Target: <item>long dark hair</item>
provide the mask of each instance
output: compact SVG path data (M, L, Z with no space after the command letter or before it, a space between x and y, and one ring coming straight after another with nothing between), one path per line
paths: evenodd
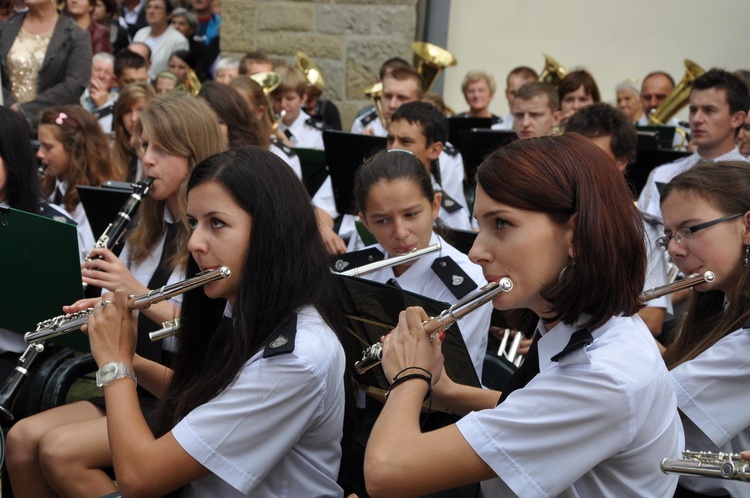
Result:
M575 323L584 312L592 316L582 327L598 327L615 315L631 316L638 311L645 278L646 258L642 220L632 201L625 179L608 156L582 135L572 134L515 141L494 153L477 168L477 183L495 201L520 209L545 213L555 222L563 224L576 215L573 237L575 265L562 281L542 291L542 296L550 305L551 321L559 319L568 324ZM510 314L521 331L539 319L529 311Z
M34 213L38 213L38 207L42 198L42 191L37 170L37 161L31 145L32 136L29 126L22 116L6 107L0 107L0 153L6 172L6 197L5 201L10 207Z
M327 254L318 230L316 218L309 197L300 181L282 160L269 151L256 147L245 147L227 151L207 158L195 168L188 182L188 192L198 185L211 181L218 182L241 208L252 216L251 239L242 272L231 276L240 281L232 318L233 325L230 337L222 345L221 361L208 363L204 356L224 310L224 301L208 299L200 288L184 294L181 309L180 349L175 357L173 378L159 409L159 434L166 433L193 409L209 401L233 382L247 360L257 353L285 321L302 307L308 305L314 306L343 342L344 335ZM191 275L199 270L195 261L189 257L186 274Z
M376 184L382 181L392 181L400 179L406 179L417 185L423 196L431 203L434 199L435 194L430 176L423 164L411 153L404 151L382 151L365 162L356 172L354 190L358 211L367 212L366 205L370 189Z
M214 110L219 118L227 127L229 147L238 147L252 145L268 148L269 142L267 134L263 134L255 116L251 111L246 101L236 89L228 85L213 81L207 81L203 85L199 94Z
M725 294L719 290L692 293L688 306L688 310L682 324L680 335L664 354L664 359L669 369L695 358L725 336L738 329L750 316L750 267L739 267L742 275L732 293L732 298L725 311L724 306ZM674 192L682 192L705 200L726 214L743 213L750 211L750 164L738 161L712 163L700 163L693 168L677 176L664 187L661 196L661 204Z

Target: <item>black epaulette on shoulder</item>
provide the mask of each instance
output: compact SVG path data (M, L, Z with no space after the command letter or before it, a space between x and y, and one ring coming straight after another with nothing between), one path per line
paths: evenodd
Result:
M271 142L277 147L282 150L285 154L291 158L297 155L295 151L276 138L272 136Z
M336 272L340 272L365 265L376 261L380 261L384 259L385 255L375 247L368 248L339 255L333 256L331 260L331 266Z
M375 108L374 108L368 112L357 119L359 119L363 127L365 127L375 120L377 117L377 112Z
M449 256L436 258L431 267L435 273L457 299L461 299L478 287L478 286L458 264Z
M98 120L99 120L114 113L114 104L111 104L101 108L97 109L92 112L96 118Z
M324 122L311 117L305 121L305 124L309 126L313 127L321 131L324 131L332 129L331 126Z
M268 358L274 356L293 352L295 347L296 334L297 330L297 315L295 313L283 324L275 334L274 333L264 347L263 358Z
M450 156L455 157L459 152L457 148L451 144L446 142L444 145L443 151L447 153Z
M452 198L446 193L443 190L441 193L442 197L441 202L441 206L449 213L453 213L461 209L462 206Z

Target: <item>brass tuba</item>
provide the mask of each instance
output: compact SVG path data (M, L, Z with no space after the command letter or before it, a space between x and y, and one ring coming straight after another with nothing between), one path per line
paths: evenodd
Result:
M200 91L202 87L200 80L194 70L188 67L187 70L187 75L184 81L174 89L176 90L185 91L190 92L193 96L197 96Z
M700 66L689 59L685 59L684 64L686 68L685 74L681 81L673 89L663 102L648 115L649 125L658 126L664 125L682 109L688 102L694 80L704 74L705 70Z
M386 129L386 124L383 112L382 103L382 96L383 86L382 82L378 82L369 87L362 90L365 95L370 98L372 102L382 126Z
M321 92L324 90L325 84L322 74L318 68L306 54L300 51L297 51L296 56L296 62L295 67L303 72L310 86L314 86Z
M270 95L281 83L281 77L278 73L271 71L266 72L261 72L250 75L251 80L252 79L260 85L266 98L267 103L266 112L266 117L268 118L269 126L271 126L276 122L276 117Z
M545 53L543 53L545 60L545 65L539 76L538 81L552 85L556 87L558 86L564 77L568 75L569 71L556 60Z
M425 85L425 92L430 90L440 72L444 68L456 65L457 61L453 55L448 51L438 46L425 42L412 42L412 49L418 60L416 71L423 77Z

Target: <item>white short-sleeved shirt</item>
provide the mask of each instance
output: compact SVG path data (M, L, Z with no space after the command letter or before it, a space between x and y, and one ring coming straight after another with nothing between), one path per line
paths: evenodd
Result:
M160 237L158 241L153 247L152 252L140 262L136 262L132 260L132 248L128 242L125 243L121 252L119 258L126 266L137 281L141 284L147 287L149 282L156 271L163 251L166 234L166 229ZM179 267L175 267L169 277L166 285L170 285L186 279L184 269ZM173 336L163 340L163 350L176 351L176 340ZM165 205L164 212L165 223L172 223L177 222L171 215ZM176 295L168 301L178 308L181 305L182 295ZM115 289L103 289L102 292L114 292Z
M344 493L336 483L340 462L345 398L344 391L344 351L338 339L313 307L306 307L297 313L297 328L294 352L264 358L262 350L247 361L237 379L214 399L192 411L172 429L172 434L185 451L211 471L210 475L192 482L182 494L189 497L231 497L250 496L262 498L341 497Z
M90 250L94 248L97 240L94 235L82 203L80 201L72 212L66 210L64 204L58 204L77 225L78 242L80 262L82 262ZM59 189L62 196L66 194L69 187L67 182L56 180L55 189ZM52 193L47 200L52 206L55 195L54 189Z
M457 423L457 427L474 450L500 477L482 485L495 490L486 496L562 497L660 498L671 497L677 485L677 476L662 474L659 465L664 457L679 457L684 446L683 428L676 408L676 400L668 372L650 333L641 318L635 317L612 317L601 327L592 331L593 343L561 358L559 363L551 361L551 357L563 350L578 327L561 323L545 334L543 324L536 328L543 334L538 343L540 372L525 387L510 394L505 401L493 409L472 412Z
M283 160L290 166L297 176L298 178L302 179L302 172L300 159L296 154L285 146L283 148L277 143L271 141L269 148L270 151Z
M670 371L679 407L686 417L683 421L685 430L686 450L737 453L750 448L750 371L750 329L742 328L726 336L695 358L679 365ZM706 494L729 494L733 496L750 496L750 484L722 479L710 479L681 475L679 484L693 491Z
M309 115L300 109L298 117L287 127L283 122L279 124L279 129L284 132L288 131L292 134L289 138L294 147L324 150L324 146L321 123L312 119Z
M400 276L396 277L392 268L385 268L376 272L363 276L363 278L383 283L394 280L402 289L422 295L429 298L454 304L462 299L457 298L446 285L431 268L435 259L447 256L454 260L465 273L480 287L487 284L481 267L471 262L466 255L462 253L433 233L429 245L433 245L440 242L442 247L440 251L428 254L418 259ZM487 348L490 320L493 308L491 302L464 317L459 323L460 330L478 376L481 381L482 368ZM383 247L378 244L373 246L385 254Z
M740 154L736 145L732 150L723 155L711 160L703 159L697 152L673 162L655 168L649 175L646 184L640 194L638 201L639 209L643 212L654 217L661 219L660 196L656 183L666 184L679 174L690 169L694 166L701 160L714 162L723 161L748 161L748 158Z
M388 133L377 115L377 110L373 107L371 110L355 119L352 125L351 133L358 134L363 134L366 130L368 133L372 130L372 135L376 136L385 137Z

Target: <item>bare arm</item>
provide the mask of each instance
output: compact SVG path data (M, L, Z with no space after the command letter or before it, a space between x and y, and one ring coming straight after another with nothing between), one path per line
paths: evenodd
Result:
M648 327L654 337L659 337L662 331L664 319L666 313L664 308L652 307L648 306L639 310L638 314Z
M333 228L334 224L334 221L328 213L321 209L316 207L315 209L317 216L319 230L329 254L342 254L346 252L346 246L340 236L334 232Z
M173 371L165 366L153 361L145 359L139 355L135 354L133 360L133 367L137 375L139 384L160 400L162 399L171 381Z
M105 401L108 413L107 424L114 465L118 480L118 485L124 496L159 496L206 475L210 472L185 451L170 433L155 439L141 412L134 383L129 379L120 379L104 388ZM88 331L93 355L98 365L108 362L123 362L131 366L138 362L134 360L135 338L132 332L133 318L126 305L128 296L126 292L118 289L113 298L111 294L104 296L115 302L104 308L98 305L88 323Z
M494 477L494 473L465 440L455 425L422 434L419 427L420 407L429 386L421 379L412 379L401 384L391 391L389 398L374 427L368 442L365 460L365 475L368 491L373 497L416 496ZM409 308L406 312L402 312L398 328L387 337L384 346L384 368L389 379L408 366L418 366L434 372L433 379L440 377L439 370L442 366L441 344L439 338L431 343L422 325L425 314L421 308Z

